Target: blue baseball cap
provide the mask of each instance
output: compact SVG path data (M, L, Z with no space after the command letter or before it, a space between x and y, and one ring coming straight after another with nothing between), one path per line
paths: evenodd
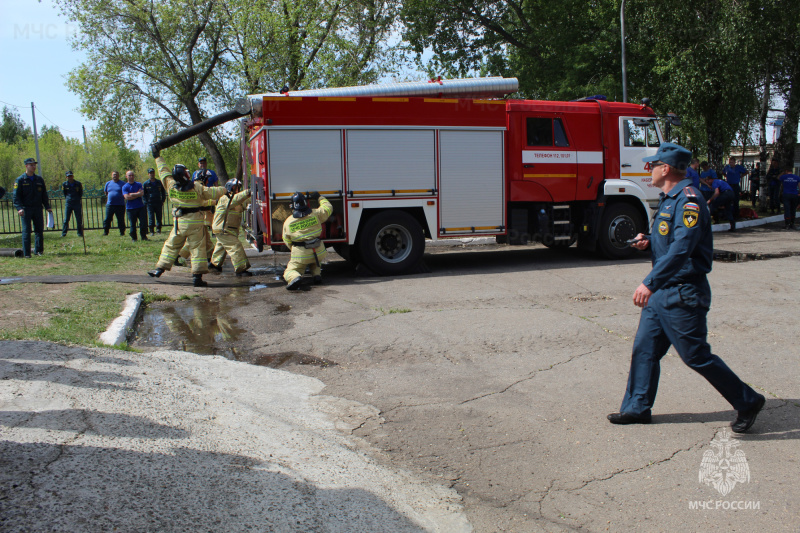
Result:
M667 164L680 171L686 171L692 158L692 153L682 146L672 143L667 142L660 145L655 155L641 159L646 163L660 161Z

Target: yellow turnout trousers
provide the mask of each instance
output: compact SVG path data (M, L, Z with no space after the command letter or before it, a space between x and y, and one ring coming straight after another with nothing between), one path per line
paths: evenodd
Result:
M186 219L182 217L177 220L177 229L175 224L162 248L161 254L156 266L165 270L170 270L185 243L191 255L191 268L192 274L204 274L208 272L207 259L208 254L206 242L210 241L206 227L203 219Z
M321 275L321 268L312 257L310 261L306 258L291 258L287 265L284 274L284 278L287 283L291 283L295 279L302 276L304 274L306 266L310 267L311 275L316 276Z
M235 272L241 272L247 270L251 266L248 260L244 249L238 237L239 228L226 228L225 233L215 234L217 242L212 255L211 262L218 267L222 267L226 254L230 256Z

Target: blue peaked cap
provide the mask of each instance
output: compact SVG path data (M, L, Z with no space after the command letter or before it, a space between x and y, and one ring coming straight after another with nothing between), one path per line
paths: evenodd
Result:
M675 168L680 171L686 171L692 158L692 153L682 146L672 143L667 142L660 145L655 155L641 159L644 162L650 162L661 161Z

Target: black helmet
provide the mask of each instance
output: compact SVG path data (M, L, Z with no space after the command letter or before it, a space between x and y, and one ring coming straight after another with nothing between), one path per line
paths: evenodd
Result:
M234 188L238 187L242 184L238 180L234 178L227 181L225 185L226 189L228 193L232 193Z
M172 177L180 184L184 184L188 181L186 175L187 169L184 165L180 164L176 164L173 169L172 173Z
M296 218L301 218L309 215L312 211L308 205L305 197L301 192L297 192L293 194L291 200L290 207L293 211L293 216Z

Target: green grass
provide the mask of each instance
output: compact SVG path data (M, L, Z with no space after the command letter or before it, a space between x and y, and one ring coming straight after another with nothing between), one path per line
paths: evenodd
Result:
M115 227L108 236L103 236L102 231L86 231L86 254L83 241L72 229L65 238L60 237L60 232L44 232L44 256L35 256L29 259L9 257L0 257L0 277L57 275L105 274L135 272L143 272L154 267L168 232L153 236L150 240L133 242L129 235L120 236ZM21 248L21 235L0 235L0 248Z
M0 330L0 340L19 340L24 339L88 345L98 345L97 338L106 328L111 321L118 316L127 295L125 288L113 283L86 283L69 287L52 298L52 302L42 302L50 314L46 324L9 330ZM38 284L3 286L2 291L41 291L42 285Z

